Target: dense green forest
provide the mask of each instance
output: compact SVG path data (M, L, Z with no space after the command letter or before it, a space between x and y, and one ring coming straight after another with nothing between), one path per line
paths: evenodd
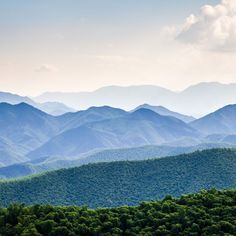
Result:
M167 194L177 197L183 194L196 192L202 189L208 189L212 188L223 189L232 189L236 188L236 154L235 150L227 149L211 149L213 150L198 151L193 153L159 159L140 161L128 161L105 163L91 164L79 167L49 172L45 174L14 181L0 182L0 206L6 206L13 202L29 204L75 205L86 205L92 208L97 207L109 207L125 205L136 205L143 201L162 199Z
M45 205L36 205L28 207L21 205L14 204L6 208L0 208L0 235L5 236L14 236L18 235L25 236L38 236L42 235L47 236L101 236L99 235L107 236L111 235L116 236L146 236L189 235L194 236L203 235L220 235L225 236L236 235L236 190L218 191L213 189L208 191L201 191L200 193L183 196L177 199L167 196L161 201L144 202L135 207L125 206L114 208L99 208L95 210L84 207L68 206L68 207Z

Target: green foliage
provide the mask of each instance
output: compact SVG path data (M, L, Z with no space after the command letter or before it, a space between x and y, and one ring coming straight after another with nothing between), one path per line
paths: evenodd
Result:
M42 205L27 206L14 204L6 208L0 208L0 235L5 236L13 236L17 235L26 236L74 236L78 235L85 236L107 236L111 235L116 236L137 236L190 235L201 235L205 236L212 235L236 235L236 190L232 190L218 191L214 189L190 195L184 195L177 199L168 196L161 201L144 202L136 207L126 206L115 208L98 208L94 210L84 207L67 206L69 207Z
M177 197L183 194L196 192L202 189L208 189L212 188L221 189L232 189L236 188L236 155L234 150L226 149L213 149L200 152L200 151L190 154L151 160L128 162L130 161L93 164L70 169L64 169L20 180L3 182L0 183L0 206L7 206L13 202L29 204L75 205L86 205L92 208L99 207L111 207L125 205L136 205L143 201L156 200L161 199L167 195L171 195ZM163 211L169 212L169 206L165 205ZM177 226L172 230L177 230Z

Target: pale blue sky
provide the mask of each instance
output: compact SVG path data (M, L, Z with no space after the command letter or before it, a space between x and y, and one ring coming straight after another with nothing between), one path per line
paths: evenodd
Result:
M177 0L65 0L10 0L6 1L0 0L0 89L26 94L36 94L46 91L71 91L92 90L102 86L114 84L124 85L137 84L154 84L177 89L185 87L192 83L205 80L211 71L206 70L206 65L201 64L199 54L203 52L191 51L190 56L194 63L198 63L197 71L202 68L204 75L201 79L199 74L193 75L193 79L189 78L189 74L192 69L192 65L186 65L186 61L176 62L179 51L189 53L188 48L182 50L178 45L168 45L160 36L165 27L182 25L190 14L199 14L201 7L206 4L215 5L221 1L209 0ZM219 55L215 60L218 64L226 56ZM225 82L231 82L234 75L233 71ZM175 71L174 76L168 70L172 66ZM210 80L218 80L214 75Z
M171 24L175 22L181 23L184 18L193 12L197 12L202 5L207 4L215 4L220 1L210 0L194 0L196 1L182 0L175 1L171 0L111 0L42 0L38 1L34 0L10 0L8 1L0 0L0 25L1 34L6 41L13 36L17 36L26 33L25 38L32 34L47 33L51 31L59 33L67 33L73 30L74 26L77 30L81 29L85 34L88 30L88 37L91 29L96 30L99 26L103 29L121 29L125 32L130 32L140 30L145 27L159 27L165 24ZM109 32L105 32L112 37L113 35ZM96 31L92 33L96 34Z

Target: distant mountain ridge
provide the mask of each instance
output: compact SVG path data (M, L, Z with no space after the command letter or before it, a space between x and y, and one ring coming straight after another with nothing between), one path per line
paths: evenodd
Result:
M43 103L36 103L34 106L39 109L47 113L55 116L59 116L65 114L69 112L75 112L76 110L65 105L65 104L57 102L47 102Z
M236 84L223 84L216 82L204 82L189 87L182 91L177 92L166 89L159 86L147 85L120 87L122 86L109 86L98 89L92 92L76 92L72 93L54 92L47 92L37 97L32 98L24 97L9 93L0 92L0 102L5 102L15 104L25 102L53 115L59 115L77 110L83 110L93 106L103 106L105 105L120 108L126 110L133 110L141 104L153 104L156 106L161 106L173 111L195 117L200 117L216 110L229 104L236 104ZM46 103L44 104L37 104L39 103Z
M23 102L25 103L32 104L34 103L33 100L25 96L24 97L16 94L14 94L7 92L0 92L0 103L7 103L11 104L15 105L13 104L23 103Z
M171 116L181 120L187 123L188 123L195 120L195 118L191 116L184 115L176 112L171 111L168 109L162 106L153 106L148 104L145 104L141 105L134 109L133 111L143 108L151 110L161 115L166 116Z
M184 90L179 92L175 92L158 86L147 85L120 87L122 86L110 86L101 88L92 92L65 93L59 92L48 92L34 98L35 101L43 102L52 101L58 101L63 103L78 110L85 109L92 106L97 106L108 105L114 107L118 107L127 110L131 110L143 103L160 105L174 111L196 117L199 117L214 111L226 105L236 103L236 84L223 84L216 82L207 82L193 85Z
M67 105L70 104L69 106L80 110L82 109L86 109L92 106L101 106L106 105L114 107L120 107L118 108L129 110L145 102L151 101L153 97L158 99L163 96L172 96L172 92L168 90L158 86L146 85L141 86L130 86L126 87L116 86L109 86L98 89L92 92L76 92L72 93L56 92L47 92L37 97L33 98L34 100L39 102L54 101L58 101L62 102ZM156 104L155 102L151 104Z
M26 103L45 112L55 116L64 114L65 113L70 112L74 112L75 110L71 108L70 108L63 104L58 102L53 102L37 103L28 97L10 93L6 92L0 92L0 103L8 103L14 105L22 103Z

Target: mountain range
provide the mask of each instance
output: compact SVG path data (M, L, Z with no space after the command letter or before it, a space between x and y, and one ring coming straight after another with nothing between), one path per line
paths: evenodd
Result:
M68 93L56 92L48 92L32 99L38 102L49 102L47 101L55 102L55 101L63 103L77 110L86 109L92 106L102 106L105 104L114 107L118 107L127 110L131 110L143 103L160 105L174 111L196 117L199 117L205 115L229 104L236 104L236 84L222 84L215 82L210 82L208 83L202 83L191 86L184 90L175 92L158 86L147 85L123 87L117 86L110 86L101 88L91 92Z
M61 92L47 92L36 97L25 97L14 94L4 92L0 92L0 102L6 102L12 104L16 104L24 102L29 104L47 113L54 115L61 115L68 112L73 112L78 110L87 109L92 106L103 106L105 105L119 108L127 110L133 110L141 104L144 104L154 104L155 106L159 106L158 111L165 114L168 113L168 109L174 112L183 114L188 114L188 117L181 117L186 122L192 121L193 117L201 117L229 104L236 104L236 96L235 92L236 88L236 84L223 84L216 82L206 82L193 85L181 91L173 91L157 86L150 85L130 86L126 87L116 86L110 86L101 88L91 92L69 92L65 93ZM162 107L166 108L163 111ZM178 115L177 118L181 119Z
M183 122L173 117L166 116L162 116L148 109L140 109L136 111L117 118L101 120L103 121L90 122L59 134L51 139L43 145L27 155L30 159L34 158L38 158L46 156L75 156L92 150L101 149L144 146L145 145L159 145L178 140L180 138L194 138L198 137L198 132Z
M0 162L1 167L22 163L26 163L30 164L36 160L52 160L69 161L82 157L88 153L101 151L105 149L132 148L150 145L164 146L175 147L181 147L205 145L216 147L221 146L232 146L236 145L236 124L235 119L236 109L236 105L228 105L204 117L189 122L190 117L177 113L171 111L162 107L150 106L146 104L138 107L130 112L120 109L107 106L99 107L92 107L86 110L75 112L71 112L58 116L53 116L25 103L14 105L6 103L0 103L0 126L1 130L0 139L0 153L1 157ZM188 119L188 123L183 122L184 119Z
M108 117L113 118L119 116L121 112L123 114L127 112L118 109L112 108L100 108L98 113L96 108L91 108L86 111L82 111L74 113L67 113L61 116L53 116L25 103L13 105L6 103L0 103L0 125L1 131L0 138L0 153L5 156L0 159L1 165L12 164L22 156L22 161L28 160L26 154L42 145L61 132L81 125L89 121L98 121ZM14 152L14 148L19 151ZM7 161L6 156L8 156Z
M6 141L1 143L1 151L5 152L10 149L12 143L19 150L16 157L13 153L8 153L9 164L13 164L22 154L22 162L34 159L51 156L69 157L78 156L83 153L95 150L113 148L135 147L146 145L158 145L174 141L176 141L181 138L194 139L199 136L198 132L187 124L177 118L169 116L162 116L148 109L139 109L131 113L115 108L105 106L103 107L92 107L87 110L73 113L69 113L59 116L53 116L43 112L25 103L21 103L16 105L12 105L5 103L0 103L0 118L1 138ZM5 161L1 166L6 165Z
M211 149L213 150L198 151L194 153L171 157L149 160L129 162L129 161L92 164L82 166L70 169L63 169L19 180L7 181L0 182L0 205L5 206L12 202L16 202L28 204L34 204L73 205L86 205L90 207L108 207L126 205L135 205L143 201L160 199L167 195L177 196L184 194L196 192L202 189L207 189L211 188L224 189L236 188L236 155L235 150L225 149Z

